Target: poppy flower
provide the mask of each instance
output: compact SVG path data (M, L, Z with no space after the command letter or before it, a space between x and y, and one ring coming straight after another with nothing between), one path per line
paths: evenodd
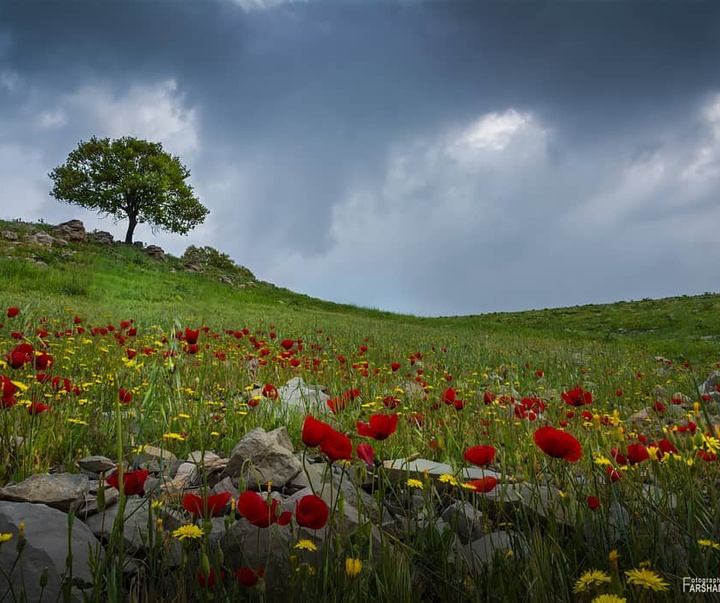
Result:
M123 487L125 495L144 495L144 484L150 471L139 469L134 471L127 471L123 472ZM119 478L117 472L107 478L106 483L119 491Z
M266 500L256 492L247 490L240 495L237 502L237 512L248 520L251 524L261 528L266 528L275 523L282 526L289 524L292 514L289 512L284 512L279 515L277 514L279 503L276 499L272 498Z
M317 530L325 526L329 515L329 510L327 505L321 497L313 494L303 496L296 504L295 517L299 526L306 527L310 529Z
M214 569L211 569L207 577L204 572L200 571L197 576L199 585L211 589L214 587L216 580L216 573ZM219 575L220 580L224 580L226 575L224 571L220 570Z
M270 383L266 383L263 387L262 391L262 395L266 398L274 400L278 399L278 391L276 387Z
M579 441L573 436L567 432L556 429L551 426L545 426L534 432L533 439L536 445L545 453L554 458L561 458L569 462L577 462L582 456L582 449Z
M609 479L613 483L622 478L622 474L623 473L609 465L607 465L605 469Z
M455 388L446 388L441 395L441 401L448 405L452 405L455 401L457 394Z
M194 329L186 328L184 332L184 336L183 338L187 343L191 345L196 344L200 333L200 329Z
M310 415L307 415L302 427L302 440L305 445L309 447L313 447L317 446L321 443L328 431L332 429L329 425L316 419Z
M319 446L321 452L326 455L331 462L339 460L351 460L352 456L352 442L347 436L330 428L321 442Z
M577 386L573 389L562 393L561 396L562 400L574 407L592 404L593 400L592 393L583 389L581 386Z
M493 459L496 453L496 449L491 445L479 445L477 446L469 447L463 455L465 460L475 465L482 466L488 465Z
M45 352L41 352L40 354L35 357L34 363L36 370L44 371L51 367L54 361L53 357Z
M35 349L30 343L23 343L18 345L11 351L9 355L6 355L6 359L11 368L18 369L24 366L25 364L33 362Z
M330 398L325 402L333 414L337 414L339 411L344 410L347 404L346 401L340 398Z
M496 395L488 390L486 390L483 395L483 400L484 404L488 405L492 403L496 398Z
M595 496L591 495L587 497L587 505L589 509L594 511L595 510L600 507L600 500Z
M185 510L192 514L197 515L216 517L222 514L224 509L231 499L233 495L229 492L222 493L210 496L204 501L202 497L196 494L192 493L185 494L182 499L182 505Z
M197 344L187 344L183 349L183 350L186 354L193 355L198 353L201 347Z
M662 439L657 441L655 445L658 447L663 454L663 456L669 454L678 454L678 450L668 439Z
M40 402L34 401L36 402L32 402L28 409L29 414L36 415L46 411L51 410L51 406Z
M495 477L491 476L485 476L482 478L465 482L465 486L469 486L473 491L481 493L487 493L493 490L497 486L498 481Z
M356 448L356 452L357 456L365 462L369 467L374 467L374 459L375 455L373 447L369 444L365 443L359 443Z
M281 341L280 345L283 349L288 350L292 349L293 345L294 345L294 341L290 339L285 339Z
M392 371L395 372L400 369L401 366L400 363L394 362L393 361L390 365Z
M379 414L374 414L369 417L369 423L365 423L358 421L356 424L359 436L370 437L377 440L384 440L394 433L397 427L398 419L398 414L389 415Z
M238 582L244 586L250 587L255 586L260 578L264 576L264 570L260 569L255 569L248 567L243 567L238 569L234 570L234 574Z
M632 465L637 464L649 459L649 454L647 449L645 445L641 444L632 444L627 446L627 458L628 462Z
M132 393L124 388L120 388L118 395L119 401L124 404L130 403L133 399Z
M20 312L19 308L15 307L9 307L7 310L7 317L9 318L13 318L19 314Z

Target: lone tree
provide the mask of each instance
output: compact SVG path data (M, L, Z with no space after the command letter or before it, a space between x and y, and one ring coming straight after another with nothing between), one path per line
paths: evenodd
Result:
M129 137L112 140L93 137L88 141L80 143L69 155L65 163L53 169L48 176L55 182L50 195L60 201L81 206L113 217L116 221L129 220L124 243L131 244L136 226L141 223L148 223L154 232L160 230L184 234L203 222L209 211L193 195L193 188L184 182L191 174L180 160L164 151L161 144Z

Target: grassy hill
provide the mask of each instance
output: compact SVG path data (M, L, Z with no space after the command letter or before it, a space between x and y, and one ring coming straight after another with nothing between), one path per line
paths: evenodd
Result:
M720 294L710 293L655 300L625 301L609 304L455 317L422 318L324 301L290 291L255 279L250 271L241 267L231 270L207 266L203 271L189 270L182 259L167 255L165 262L155 260L138 248L122 244L70 243L61 247L28 243L26 237L34 231L52 233L51 225L0 221L0 232L13 232L19 237L15 242L0 236L0 303L45 308L70 308L98 320L122 314L135 316L148 322L175 319L186 321L235 321L239 318L262 323L289 320L301 329L330 320L362 326L399 325L412 326L430 332L440 329L447 333L475 332L566 341L583 341L643 344L659 354L693 357L717 355L720 350Z

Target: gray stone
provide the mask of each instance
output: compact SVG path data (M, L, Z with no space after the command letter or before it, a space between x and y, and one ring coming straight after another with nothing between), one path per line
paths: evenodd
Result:
M101 505L103 509L116 503L119 497L119 491L114 488L103 486L103 490L100 499L98 496L100 488L99 481L91 480L90 487L88 492L85 496L83 503L76 512L77 517L84 519L100 511Z
M266 487L269 482L275 487L281 488L301 472L302 466L299 460L293 455L291 443L284 426L267 433L263 428L258 427L246 434L235 447L232 452L226 468L220 475L220 479L227 477L243 479L247 487L251 489Z
M476 540L482 536L484 532L485 520L482 512L467 501L457 501L452 504L442 513L441 517L445 522L451 526L461 539L464 544Z
M95 243L111 245L114 241L114 238L112 234L106 231L95 231L92 233L92 237Z
M699 390L702 395L708 395L716 402L720 402L720 391L717 386L720 386L720 372L715 371L700 386Z
M330 412L329 408L326 403L330 396L325 392L325 388L322 386L306 384L301 377L294 377L287 382L286 385L278 387L278 399L287 406L300 408L305 412L312 412L317 411Z
M45 504L64 512L68 512L76 509L84 502L85 496L89 490L89 480L87 476L76 474L61 473L57 474L42 474L34 475L19 483L0 489L0 500Z
M28 243L41 245L46 246L51 246L55 240L52 236L44 232L38 232L31 235L27 235L26 239Z
M18 241L18 236L15 232L11 231L3 231L0 235L1 236L5 239L9 241Z
M87 234L83 222L80 220L75 219L60 224L55 227L54 231L57 236L70 242L85 242L87 238Z
M108 472L116 467L116 463L107 457L100 455L94 455L83 458L77 461L77 465L85 474L98 475L103 472Z
M144 250L149 256L158 261L165 261L165 255L164 250L160 247L156 245L148 245Z
M148 541L149 503L148 499L135 497L127 497L125 503L123 531L125 549L131 554L143 550ZM88 517L83 521L96 537L103 540L108 539L113 531L115 523L120 511L120 505L116 504L107 507L102 511ZM150 529L155 529L155 522L153 521Z
M527 550L527 546L521 538L519 533L507 531L496 531L490 533L483 537L468 544L464 549L465 556L471 568L481 566L492 567L496 555L515 555L519 553L523 553Z
M0 577L0 600L22 600L33 601L46 600L50 601L59 600L62 589L62 578L66 571L66 563L68 552L68 518L65 513L42 504L35 504L16 502L6 502L0 505L0 533L12 533L14 537L0 548L0 567L9 580ZM102 561L103 551L101 544L82 521L75 520L72 529L70 544L73 553L72 562L73 581L77 586L72 588L71 601L83 601L82 593L78 586L92 586L93 577L90 567L92 559ZM25 524L24 533L25 545L22 551L22 563L15 564L19 527L21 522ZM44 591L40 583L44 574L47 581Z

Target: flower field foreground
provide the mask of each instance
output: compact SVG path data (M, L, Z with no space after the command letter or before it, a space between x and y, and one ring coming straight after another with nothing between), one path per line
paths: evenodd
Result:
M23 588L38 588L49 600L142 601L270 600L301 601L684 601L683 578L711 578L720 570L720 471L720 396L717 357L695 366L680 359L656 358L650 350L627 346L578 345L518 337L504 339L476 333L338 322L270 324L152 324L138 316L99 321L65 309L52 315L17 305L4 308L0 335L0 500L0 528L0 593L8 600L23 600ZM22 518L23 501L44 502L23 491L23 484L41 478L86 484L76 500L47 503L64 512L70 533L93 532L85 580L64 572L65 548L59 570L39 568L35 585L20 579L33 538L44 528ZM305 384L299 399L289 384Z

